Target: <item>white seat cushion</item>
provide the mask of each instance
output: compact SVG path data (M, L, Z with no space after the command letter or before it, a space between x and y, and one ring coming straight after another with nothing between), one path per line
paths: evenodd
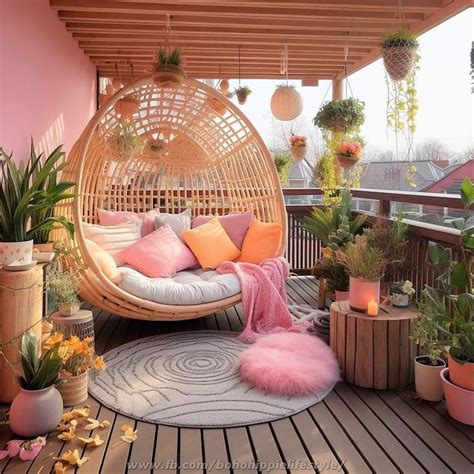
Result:
M129 267L120 267L121 279L119 286L125 291L140 298L162 304L177 305L192 305L212 302L236 295L241 291L239 280L234 274L220 274L213 270L198 269L182 271L169 278L150 278Z

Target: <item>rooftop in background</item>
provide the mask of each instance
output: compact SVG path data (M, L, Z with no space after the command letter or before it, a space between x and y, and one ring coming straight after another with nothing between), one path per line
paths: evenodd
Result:
M103 76L130 75L130 63L136 76L146 75L150 70L154 51L164 44L166 15L172 15L170 44L182 48L186 61L186 70L190 77L199 78L238 77L238 57L240 48L241 63L240 74L242 78L280 78L281 52L286 44L289 49L289 79L303 79L308 85L315 85L318 79L344 78L344 48L348 46L347 74L351 74L379 58L381 37L396 29L398 1L362 0L333 0L328 2L319 0L262 0L182 0L169 2L136 0L120 1L78 0L50 0L51 7L58 11L58 16ZM403 21L415 34L421 34L471 6L472 0L403 0Z
M438 181L427 187L425 191L429 192L440 193L459 194L462 180L466 177L469 177L473 182L474 178L474 158L464 163L452 165L445 170L445 175Z

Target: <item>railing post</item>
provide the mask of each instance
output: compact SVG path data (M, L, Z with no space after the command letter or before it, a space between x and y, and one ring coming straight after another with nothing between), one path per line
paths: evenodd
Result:
M380 201L379 199L379 212L380 216L385 217L390 217L391 209L391 204L390 200L381 199Z

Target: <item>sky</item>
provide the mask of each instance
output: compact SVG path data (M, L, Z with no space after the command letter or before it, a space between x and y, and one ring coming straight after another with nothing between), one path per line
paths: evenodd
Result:
M470 8L419 37L420 70L417 79L418 96L420 107L417 120L417 129L414 139L414 144L435 138L455 152L461 151L473 143L474 129L474 97L471 93L470 74L470 57L471 43L474 39L474 9ZM368 147L382 150L395 149L395 140L393 134L387 134L386 121L386 103L387 93L384 69L381 59L349 77L349 84L355 97L365 102L365 111L366 119L363 129L363 134ZM280 135L281 123L272 117L270 109L270 100L275 88L281 81L259 80L242 80L242 85L247 85L253 90L242 110L257 128L269 148L274 148L275 138ZM298 120L298 131L307 134L310 141L317 140L312 120L322 103L327 92L326 100L331 99L330 81L320 81L319 87L302 87L300 81L290 81L302 95L304 106L302 114ZM231 84L231 89L237 86L235 79Z

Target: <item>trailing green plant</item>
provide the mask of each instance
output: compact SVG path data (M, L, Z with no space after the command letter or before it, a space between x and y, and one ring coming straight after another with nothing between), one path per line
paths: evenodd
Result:
M315 264L312 270L312 274L317 278L326 278L326 286L328 290L332 292L337 291L347 291L349 288L349 275L345 267L339 263L333 254L318 260Z
M157 61L154 66L164 65L168 65L170 64L176 66L180 66L182 62L182 52L180 48L175 48L168 53L167 49L162 47L158 49L157 54Z
M280 180L283 185L288 185L288 175L290 170L291 164L291 154L287 151L277 149L273 151L274 156L273 158Z
M383 276L385 267L387 263L382 252L376 247L370 245L367 235L357 235L353 242L348 243L344 248L339 248L335 253L338 262L344 266L352 277L357 278L371 280L379 279Z
M57 175L65 167L65 163L59 163L63 156L62 146L55 148L50 155L44 159L43 153L37 156L32 141L30 155L26 162L15 163L11 155L4 155L4 162L0 180L0 241L9 242L20 242L35 239L39 241L47 239L51 230L56 226L63 226L72 238L74 234L74 228L72 223L62 216L53 216L53 209L56 204L75 195L66 192L75 184L67 182L57 182Z
M453 220L452 224L459 232L459 239L456 248L459 254L459 259L453 259L453 250L436 243L430 243L428 251L429 262L437 275L434 286L427 285L422 292L418 304L421 315L415 328L414 339L416 343L423 347L425 352L433 358L443 353L445 347L449 347L451 356L461 362L474 362L474 307L472 254L474 250L474 223L469 214L470 207L474 204L474 184L466 177L461 184L461 197L464 204L465 212L464 217Z
M346 99L340 99L327 102L322 106L313 120L314 125L324 130L329 130L335 132L343 132L347 133L359 130L365 120L364 109L364 103L357 99L351 98Z
M388 34L384 36L382 43L382 47L390 47L411 46L417 48L419 44L417 38L417 36L405 28L402 28L394 32Z
M21 362L24 376L20 377L20 385L27 390L40 390L55 385L59 380L59 374L62 362L59 352L59 344L54 345L40 356L38 356L38 350L37 339L33 332L29 331L22 336L20 355Z
M325 247L329 247L334 250L345 245L353 240L355 235L359 233L367 219L367 216L363 214L352 215L352 196L349 190L343 189L340 193L340 204L321 207L314 207L310 215L303 218L302 221L304 228L309 232L317 237Z

